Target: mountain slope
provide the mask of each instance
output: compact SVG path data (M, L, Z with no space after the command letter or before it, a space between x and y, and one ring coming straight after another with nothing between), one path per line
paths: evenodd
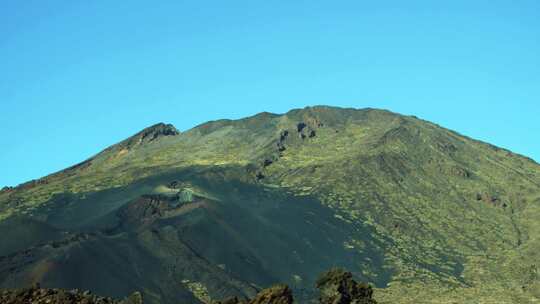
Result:
M196 302L231 295L252 296L257 287L281 281L309 291L318 273L332 266L341 266L382 289L376 293L382 301L414 302L415 297L432 298L434 302L459 299L479 302L497 299L501 303L528 303L540 299L539 258L540 166L532 160L458 134L422 120L385 111L313 107L289 112L283 115L264 113L240 120L220 120L203 124L185 132L179 132L170 125L160 124L150 127L80 164L38 180L0 192L0 215L6 238L25 240L1 247L0 286L23 285L35 280L58 287L80 287L119 297L139 289L156 301L171 303L177 300ZM108 270L96 268L73 272L83 260L103 265L113 260L118 269ZM21 221L32 221L42 234L9 229ZM130 258L122 259L126 252L132 252ZM68 245L52 246L56 241ZM126 274L134 280L121 279Z

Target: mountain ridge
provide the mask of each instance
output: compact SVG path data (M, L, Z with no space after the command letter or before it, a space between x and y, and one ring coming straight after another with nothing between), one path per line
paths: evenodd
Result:
M28 234L34 229L51 230L34 241L61 238L55 231L68 231L66 238L81 233L97 233L98 237L76 243L94 253L91 244L114 255L126 248L133 252L131 263L151 273L151 277L113 289L93 285L94 281L86 281L82 287L119 297L133 289L153 296L151 302L180 300L198 303L192 286L204 287L212 299L249 291L250 284L265 285L281 281L301 287L313 285L315 271L336 266L350 269L356 277L374 284L380 301L412 303L416 295L443 301L461 297L466 300L499 300L503 303L532 303L540 297L535 291L540 284L537 271L540 227L535 220L540 214L540 165L531 159L468 137L418 118L375 109L348 109L320 106L292 110L284 114L261 113L241 119L211 121L182 132L162 123L149 127L95 155L87 161L34 182L0 193L0 224L11 218L4 231L9 236L30 239L0 249L0 254L33 244ZM87 252L45 246L35 252L37 261L19 254L21 276L4 272L0 261L0 287L9 279L19 285L53 259L57 269L43 272L44 281L68 284L65 278L71 267L58 262L59 257L87 256ZM178 295L161 276L173 276L185 289ZM29 232L12 230L20 218L21 223L31 218ZM152 269L140 259L145 256L165 268ZM119 260L118 267L135 276L137 271ZM106 256L98 253L89 260L102 264ZM193 268L182 262L183 258L196 259ZM219 290L218 285L237 281L227 289ZM281 255L290 257L290 263L274 257ZM165 286L159 293L154 286L159 282ZM178 279L184 274L192 274L190 278ZM178 248L176 254L167 248Z
M162 122L158 122L142 129L129 137L107 147L85 160L53 173L15 185L6 185L0 188L5 191L14 189L30 183L39 183L39 181L56 174L82 167L86 165L97 156L114 148L123 144L127 144L131 141L135 140L139 137L143 136L145 132L163 129L168 129L176 135L181 133L188 132L203 128L209 128L215 124L220 125L226 123L232 123L255 119L261 116L279 117L301 113L312 110L323 109L346 111L379 111L402 117L406 117L418 120L418 121L429 124L455 134L456 136L464 138L492 148L497 151L501 150L515 156L522 158L540 165L536 160L526 155L514 152L510 149L494 145L486 141L476 139L447 128L438 124L420 118L415 115L404 115L385 109L367 107L359 109L355 108L345 108L330 106L316 105L303 108L292 109L284 113L260 112L244 118L236 119L220 119L207 121L199 124L185 131L181 132L175 128L173 124Z

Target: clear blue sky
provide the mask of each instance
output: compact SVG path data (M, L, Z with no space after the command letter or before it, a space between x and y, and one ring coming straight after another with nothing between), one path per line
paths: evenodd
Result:
M414 1L103 1L5 0L0 2L0 128L2 136L0 148L0 185L13 185L57 171L82 160L156 122L169 122L184 130L208 120L223 118L238 118L264 111L281 113L293 108L322 104L362 108L375 107L418 116L459 132L540 160L540 2L536 0L506 1L489 0Z

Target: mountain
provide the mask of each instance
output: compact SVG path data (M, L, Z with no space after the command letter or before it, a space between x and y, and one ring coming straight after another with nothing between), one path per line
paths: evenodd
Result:
M317 275L334 266L350 270L356 278L376 286L375 299L380 303L417 303L420 298L426 303L533 303L540 300L540 221L540 165L528 158L464 136L418 118L375 109L349 109L318 106L289 111L285 114L262 113L244 119L210 121L182 133L166 123L154 125L76 165L46 177L0 191L0 288L23 287L38 282L44 287L89 289L99 294L120 298L139 290L149 303L198 303L235 296L251 298L262 288L277 283L289 284L295 293L312 297Z

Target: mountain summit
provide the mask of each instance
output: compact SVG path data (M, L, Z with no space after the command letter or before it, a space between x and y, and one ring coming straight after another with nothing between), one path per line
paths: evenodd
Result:
M293 110L281 115L264 113L238 120L219 120L205 123L185 132L178 132L172 125L156 124L79 164L48 176L0 192L0 287L23 287L38 281L44 287L89 289L118 299L140 290L148 303L205 303L232 296L252 298L262 286L285 282L308 300L317 296L313 293L317 274L332 267L345 267L357 278L377 287L375 295L379 303L416 303L421 299L431 299L425 303L462 302L532 303L540 299L540 254L540 165L530 159L459 134L418 118L375 109L347 109L320 106Z

